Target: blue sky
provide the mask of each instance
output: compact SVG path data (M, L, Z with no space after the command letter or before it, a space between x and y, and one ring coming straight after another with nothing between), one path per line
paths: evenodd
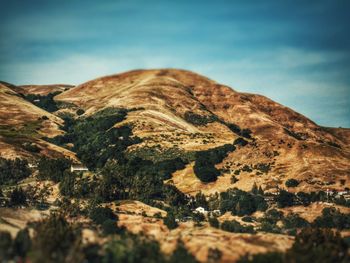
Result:
M141 68L158 68L167 67L188 69L197 72L240 91L262 94L303 114L323 126L350 127L350 1L333 0L315 1L285 0L205 1L166 0L128 1L109 0L101 1L84 0L40 1L0 0L2 13L0 17L0 79L15 84L42 84L59 83L78 84L100 76Z

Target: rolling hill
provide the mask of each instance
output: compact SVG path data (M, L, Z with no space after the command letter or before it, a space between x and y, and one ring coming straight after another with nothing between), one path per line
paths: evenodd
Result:
M231 88L189 71L171 69L137 70L96 79L82 84L56 95L55 100L70 103L85 110L85 117L110 107L133 109L123 122L132 124L134 134L142 138L143 143L129 147L130 152L159 146L160 153L175 149L181 152L204 150L230 143L239 137L245 135L248 145L230 153L218 167L224 169L225 173L215 183L203 184L193 175L192 164L174 174L172 182L184 193L195 193L201 190L206 193L224 190L232 186L230 179L235 172L239 171L239 179L233 186L248 190L256 183L266 189L273 188L291 178L297 179L301 182L297 189L307 191L331 188L342 188L350 183L350 147L349 143L350 129L332 128L322 127L300 114L263 96L237 92Z

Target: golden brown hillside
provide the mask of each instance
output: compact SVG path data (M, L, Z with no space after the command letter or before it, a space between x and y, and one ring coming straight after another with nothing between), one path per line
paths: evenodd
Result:
M63 120L34 105L26 100L20 95L11 89L4 85L0 84L0 156L6 158L11 158L21 157L32 158L38 155L58 156L62 156L62 154L75 158L73 153L67 150L47 142L41 139L43 137L52 137L64 133L58 128L63 122ZM38 152L34 153L27 150L28 146L33 146L38 148Z
M30 94L43 95L41 96L47 95L50 93L58 92L62 92L67 90L75 86L70 85L62 84L61 84L56 84L52 85L30 85L14 86L13 89L15 91L18 93L26 95Z
M338 129L321 127L302 115L263 96L238 92L226 86L189 71L170 69L162 70L138 70L96 79L75 87L56 96L56 100L72 103L85 110L87 116L104 108L115 107L137 109L129 113L125 122L133 124L134 134L144 139L144 143L131 147L129 151L157 146L162 151L169 149L177 149L181 151L195 151L211 148L233 142L240 134L231 126L252 130L248 146L240 147L229 155L218 167L225 169L225 174L214 183L203 184L194 175L190 164L185 170L176 172L172 181L181 191L188 193L222 191L231 187L238 187L246 190L251 189L254 182L266 189L282 186L287 179L294 178L301 182L297 189L305 191L330 188L341 189L350 185L350 129ZM230 178L236 171L238 182L231 184Z

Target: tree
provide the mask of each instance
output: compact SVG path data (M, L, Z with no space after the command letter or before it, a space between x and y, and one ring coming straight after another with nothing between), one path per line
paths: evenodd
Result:
M174 229L178 227L178 223L175 221L175 217L173 213L169 211L166 216L163 220L164 223L168 228L170 230Z
M75 186L76 174L72 173L68 171L64 171L63 174L62 178L59 185L59 189L61 194L68 197L73 197L75 194Z
M63 216L57 214L53 214L47 219L42 221L35 226L34 230L34 236L32 242L32 249L30 255L31 262L42 262L43 258L47 262L65 262L68 255L72 254L76 247L76 246L80 244L81 240L80 234L71 226L68 223Z
M258 193L258 187L255 181L252 187L251 192L252 194L257 195Z
M286 256L291 262L298 262L302 263L315 262L323 263L334 262L346 262L350 259L348 253L347 254L348 246L346 243L341 237L339 232L335 233L331 230L323 229L319 229L305 228L296 236L295 241L292 247L287 251Z
M27 254L31 247L31 243L32 243L30 238L28 228L26 228L24 229L19 231L17 234L13 244L14 250L14 254L18 256L23 259L24 258L25 258Z
M251 226L245 226L241 225L238 221L234 220L228 221L229 220L225 220L221 225L221 229L225 231L239 233L255 233L254 228Z
M181 240L178 240L176 249L174 251L170 258L169 263L179 263L177 262L186 263L196 263L197 261L193 255L188 252L183 243Z
M59 182L63 179L64 175L64 173L71 165L71 160L70 160L63 158L51 159L44 157L39 160L38 167L38 178L42 180L51 180L55 182Z
M0 185L11 184L17 183L19 181L23 179L28 177L31 173L31 172L28 166L28 161L17 158L15 160L5 159L0 157Z
M291 178L293 179L288 179L285 183L286 186L289 187L297 187L299 185L299 181L295 179Z
M89 214L89 216L94 223L101 225L107 220L112 220L116 222L118 219L117 217L110 208L102 207L95 207L93 208L92 208Z
M76 112L77 115L79 116L85 113L86 112L82 109L78 109Z
M11 206L19 206L26 205L27 201L26 202L27 198L26 194L21 187L17 188L16 188L11 192L10 197L10 202Z
M12 238L9 232L5 231L0 231L0 259L6 261L11 259L12 257Z
M217 218L215 217L209 217L209 220L208 218L210 226L217 228L219 228L220 224Z
M293 194L288 192L284 190L280 190L280 191L277 197L276 198L277 203L280 208L291 206L294 204L294 196Z

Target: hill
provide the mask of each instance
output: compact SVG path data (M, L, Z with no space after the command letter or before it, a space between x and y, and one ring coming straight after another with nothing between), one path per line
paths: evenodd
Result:
M58 127L63 124L63 120L56 116L36 106L24 99L25 98L13 90L15 86L11 84L10 88L0 83L0 147L1 157L6 158L14 158L19 157L31 159L35 159L35 156L44 155L53 157L68 156L75 158L73 153L56 145L49 143L42 139L44 137L53 137L63 133L63 131Z
M256 183L266 189L283 186L286 180L293 178L300 181L297 189L307 191L331 188L342 188L350 182L350 150L349 145L350 129L332 128L322 127L300 114L263 96L237 92L231 88L189 71L169 69L159 70L138 70L100 78L79 85L56 96L55 100L71 103L85 110L85 117L110 107L133 109L123 123L132 123L134 134L142 138L143 143L129 147L129 151L151 151L155 146L160 154L171 151L186 152L204 150L232 143L236 139L243 136L250 143L230 153L217 167L224 169L224 174L215 183L203 184L193 174L192 165L188 165L185 169L176 173L172 182L185 193L195 193L201 190L208 193L219 190L224 190L233 186L248 190ZM231 177L236 174L238 181L231 185Z

